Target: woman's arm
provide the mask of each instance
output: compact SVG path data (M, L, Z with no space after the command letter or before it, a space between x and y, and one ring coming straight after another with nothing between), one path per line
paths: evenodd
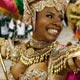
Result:
M48 67L47 69L48 65L47 67L47 62L43 61L45 62L35 63L29 66L23 75L18 79L23 80L24 80L24 78L27 80L47 80L48 75L47 71Z
M27 67L27 66L23 64L23 63L19 61L16 65L11 68L11 72L14 78L17 80L21 75L22 74L24 73Z

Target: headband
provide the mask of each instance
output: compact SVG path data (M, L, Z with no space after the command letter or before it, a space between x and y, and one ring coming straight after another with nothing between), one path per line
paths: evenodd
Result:
M65 7L67 6L67 2L64 0L24 0L24 10L23 21L28 24L32 23L31 22L31 19L35 20L36 12L40 12L41 11L46 7L54 7L59 11L61 11L64 15Z

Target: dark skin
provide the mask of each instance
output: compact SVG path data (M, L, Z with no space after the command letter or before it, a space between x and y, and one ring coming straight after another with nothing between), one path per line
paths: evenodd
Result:
M37 20L35 26L35 31L33 31L33 35L34 39L38 40L39 41L52 42L56 40L60 33L62 29L62 22L61 24L63 16L62 13L57 11L54 7L49 7L51 8L46 8L40 12L38 13L37 14ZM11 71L15 79L17 80L20 75L25 72L26 68L28 70L26 71L31 71L33 69L39 69L43 70L47 72L47 70L48 62L45 62L34 64L29 67L28 67L19 61L16 65L17 66L12 67ZM50 33L49 30L53 31Z
M57 10L53 7L48 7L50 8L46 8L40 12L37 13L37 20L35 26L35 30L33 32L33 38L39 41L48 42L54 42L58 37L62 29L62 21L63 17L62 13ZM33 64L30 66L29 67L25 65L20 61L13 67L12 67L11 71L13 75L16 80L20 77L18 76L22 76L20 75L23 74L26 70L27 72L33 70L34 69L38 69L43 70L47 72L48 68L48 61L44 62L36 63L38 64ZM65 80L65 79L67 72L68 71L69 71L69 69L67 70L66 68L67 71L63 74L61 73L58 75L53 74L53 76L56 76L57 77L56 80ZM70 68L69 66L75 66L73 65L68 65L69 68Z
M56 8L55 10L52 8L49 9L49 8L45 8L44 10L38 13L38 15L37 15L37 21L36 21L36 25L37 27L35 27L35 31L33 32L33 36L36 40L38 40L38 41L46 41L46 42L52 42L55 41L59 35L62 29L62 23L61 22L63 18L63 15L61 14L61 12L57 12ZM50 29L51 33L49 32ZM52 9L53 11L50 10ZM54 29L55 31L53 31ZM55 14L55 13L57 13ZM58 21L56 22L56 21ZM54 12L53 11L54 11ZM57 14L57 15L56 15Z

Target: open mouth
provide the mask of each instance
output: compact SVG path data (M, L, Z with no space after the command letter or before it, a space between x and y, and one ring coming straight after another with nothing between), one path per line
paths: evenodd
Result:
M49 24L46 29L47 29L48 34L52 36L57 37L61 30L61 27L56 24L57 25L53 24Z
M58 34L58 30L54 29L48 29L48 33L52 35L54 35Z
M55 29L48 29L48 34L56 38L57 36L58 38L59 31Z

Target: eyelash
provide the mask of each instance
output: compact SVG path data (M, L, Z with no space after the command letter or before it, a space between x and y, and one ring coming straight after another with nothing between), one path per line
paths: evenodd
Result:
M54 18L54 15L51 14L48 14L45 16L51 19ZM59 16L61 22L64 18L62 16Z
M51 19L53 18L53 15L49 14L48 14L45 16Z
M60 17L60 19L62 22L64 18L62 17Z

